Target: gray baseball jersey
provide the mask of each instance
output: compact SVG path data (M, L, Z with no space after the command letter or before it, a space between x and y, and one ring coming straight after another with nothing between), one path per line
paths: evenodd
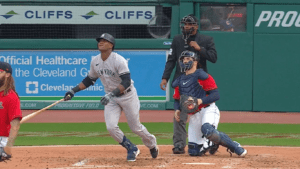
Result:
M128 67L128 63L126 59L120 55L114 52L112 52L108 58L104 61L102 59L100 54L93 58L91 62L89 75L88 75L91 79L95 79L100 78L101 81L104 87L106 93L112 92L121 82L121 78L119 76L130 72ZM131 84L133 85L133 80L131 80Z
M140 102L138 98L137 92L133 84L133 80L131 80L131 85L125 91L129 91L121 96L115 97L105 106L104 113L106 125L107 129L112 137L118 142L121 143L123 140L124 133L120 130L118 124L120 116L122 111L124 112L129 126L133 132L141 137L143 142L147 147L151 149L157 145L155 136L149 133L145 126L141 124L139 118ZM119 76L130 72L128 67L128 63L126 59L120 55L114 52L112 52L108 58L104 62L102 59L100 54L93 58L91 62L90 71L88 76L92 79L100 78L101 81L104 87L105 92L108 93L114 90L121 83L121 79Z

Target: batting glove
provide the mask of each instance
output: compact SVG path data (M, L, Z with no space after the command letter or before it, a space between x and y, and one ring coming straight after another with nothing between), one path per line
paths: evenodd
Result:
M114 94L113 93L110 93L106 94L106 95L102 97L100 101L102 105L107 105L109 102L114 96Z
M64 99L65 101L70 100L74 97L75 92L73 90L69 90L71 91L66 92Z
M11 156L12 155L7 154L4 150L3 147L0 147L0 162L8 160L10 160Z

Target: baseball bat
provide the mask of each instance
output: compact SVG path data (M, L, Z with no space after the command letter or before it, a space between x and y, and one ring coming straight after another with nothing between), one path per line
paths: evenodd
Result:
M61 99L44 108L30 114L22 118L21 122L20 122L21 124L26 122L27 121L31 119L40 113L50 108L63 101L64 101L64 97L63 99Z

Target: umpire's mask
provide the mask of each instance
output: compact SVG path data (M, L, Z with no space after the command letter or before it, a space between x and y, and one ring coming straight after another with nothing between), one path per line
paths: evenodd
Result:
M194 52L186 50L187 51L184 51L182 52L180 57L179 59L179 63L181 71L182 72L186 72L186 71L191 69L193 65L194 61L198 61L198 57L197 56ZM185 57L189 57L193 59L189 61L190 62L184 63L183 61Z
M187 40L195 29L194 27L193 27L194 26L198 26L198 21L196 17L194 15L190 14L191 15L188 15L182 18L180 23L180 27L183 35L183 39ZM189 29L185 29L185 25L188 25L192 27Z

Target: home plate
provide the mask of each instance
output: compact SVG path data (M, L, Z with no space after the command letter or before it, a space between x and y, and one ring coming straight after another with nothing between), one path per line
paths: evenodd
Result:
M183 163L181 164L194 165L215 165L215 163Z
M88 159L85 159L72 165L73 166L84 166L88 161Z

